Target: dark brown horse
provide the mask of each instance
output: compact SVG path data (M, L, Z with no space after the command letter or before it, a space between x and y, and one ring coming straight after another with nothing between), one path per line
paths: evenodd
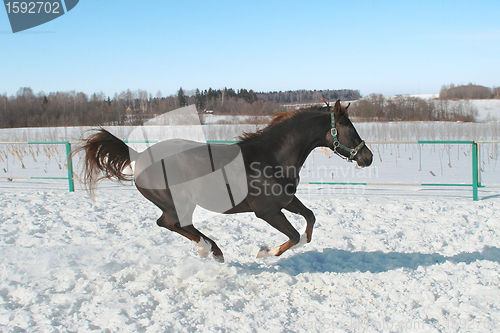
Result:
M313 107L277 116L269 126L255 133L246 134L234 145L212 144L200 144L185 140L168 140L153 146L140 154L132 150L122 141L103 129L86 139L80 150L85 151L85 183L90 191L95 188L97 181L106 178L128 179L122 170L136 160L135 171L136 188L148 199L161 209L163 214L157 221L158 225L180 234L197 243L199 254L206 257L211 251L216 261L224 261L222 252L214 241L197 230L192 224L192 215L197 205L212 210L230 214L244 212L253 212L289 238L284 244L270 250L262 248L257 257L272 255L278 256L287 250L311 241L315 217L312 211L303 205L295 195L299 180L299 171L312 150L317 147L328 147L340 156L350 161L355 161L361 168L372 164L372 153L366 146L349 119L346 108L338 100L332 110L327 102L327 107ZM282 209L302 215L307 222L305 234L301 236L282 213ZM218 172L222 182L198 181ZM241 160L241 168L233 161Z

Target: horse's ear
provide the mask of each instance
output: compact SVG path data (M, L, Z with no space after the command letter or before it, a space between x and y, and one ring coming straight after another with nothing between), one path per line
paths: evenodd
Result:
M340 103L340 100L338 99L335 104L334 107L334 112L338 114L342 113L342 107Z
M346 106L345 110L346 108L346 113L349 107L350 107L351 103L350 103Z
M328 101L327 101L322 97L318 95L317 95L326 105L328 109L330 109L330 105L329 105Z

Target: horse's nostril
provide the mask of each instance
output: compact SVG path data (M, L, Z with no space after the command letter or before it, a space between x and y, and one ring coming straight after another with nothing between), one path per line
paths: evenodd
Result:
M373 160L373 154L370 154L366 160L366 166L370 166L372 164Z
M357 161L359 166L362 167L367 167L371 165L373 160L373 156L370 152L370 154L366 154L361 156L360 157Z

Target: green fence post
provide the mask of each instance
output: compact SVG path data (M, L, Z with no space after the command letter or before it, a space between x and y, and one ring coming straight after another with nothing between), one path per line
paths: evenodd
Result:
M478 145L476 142L472 142L472 166L473 194L473 200L476 201L478 200Z
M72 160L71 151L71 145L69 142L65 142L67 158L68 181L69 185L69 192L74 192L73 172Z

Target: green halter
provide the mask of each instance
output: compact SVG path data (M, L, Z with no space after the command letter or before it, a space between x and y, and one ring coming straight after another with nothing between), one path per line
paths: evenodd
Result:
M333 138L333 147L334 147L333 151L338 155L342 157L344 157L338 153L337 149L340 148L349 153L350 155L347 159L347 161L352 162L354 158L359 151L365 144L365 143L362 139L361 143L358 146L354 148L350 148L340 143L338 139L338 132L336 128L336 125L334 117L334 110L330 111L331 117L331 134Z

